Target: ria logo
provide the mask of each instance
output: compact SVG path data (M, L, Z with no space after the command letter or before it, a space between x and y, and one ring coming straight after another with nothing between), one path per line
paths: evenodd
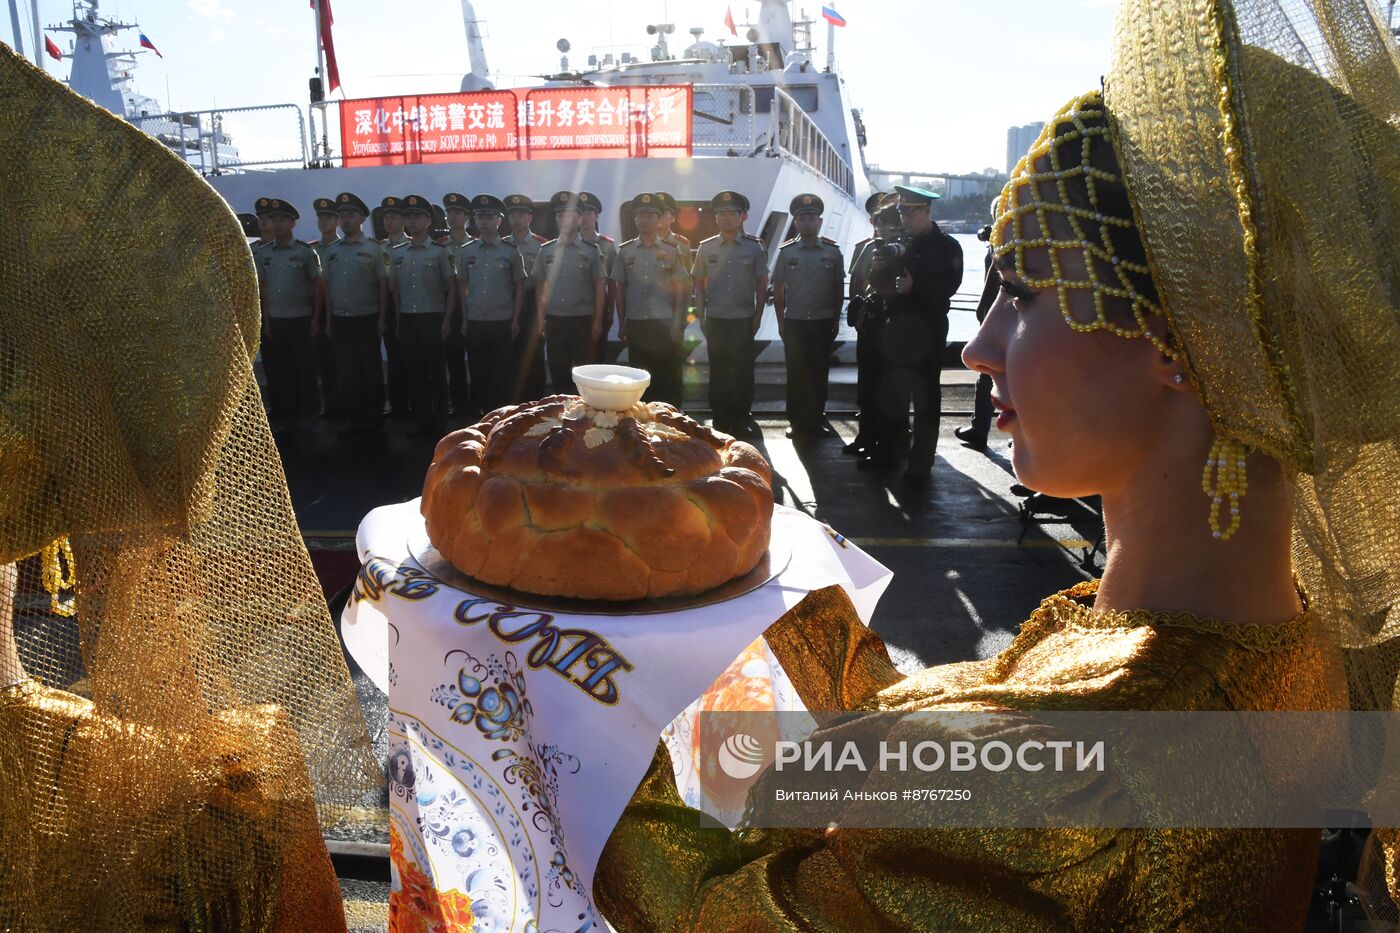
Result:
M717 753L718 762L722 771L731 778L742 781L754 777L764 766L764 755L762 746L757 739L746 733L737 733L728 737L722 744Z

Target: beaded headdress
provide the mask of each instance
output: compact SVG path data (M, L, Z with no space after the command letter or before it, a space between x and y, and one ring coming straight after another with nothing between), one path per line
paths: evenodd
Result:
M1179 356L1152 268L1143 253L1142 236L1129 199L1123 193L1125 182L1101 92L1093 91L1074 98L1053 116L1025 156L1019 161L995 205L991 241L996 256L1013 256L1018 276L1029 288L1056 289L1061 313L1071 328L1082 333L1105 330L1125 338L1145 338L1171 359ZM1209 498L1208 521L1214 538L1228 541L1240 526L1240 500L1247 488L1245 447L1220 430L1207 458L1202 477L1202 492ZM1094 316L1086 321L1071 305L1076 290L1090 294ZM1027 253L1044 252L1051 274L1038 276L1028 271ZM1074 252L1074 264L1083 266L1083 275L1071 275L1067 253ZM1100 197L1112 189L1121 193L1116 198ZM1130 313L1133 324L1124 323Z
M1025 156L1020 159L994 207L991 242L997 257L1013 254L1018 276L1031 288L1058 288L1061 313L1072 328L1083 333L1103 329L1125 337L1145 337L1170 357L1176 353L1166 337L1152 328L1149 317L1165 315L1160 304L1140 289L1137 280L1151 278L1149 265L1121 255L1117 240L1138 237L1136 220L1129 211L1107 214L1098 197L1101 184L1122 185L1122 177L1094 162L1094 146L1112 146L1101 93L1094 91L1075 98L1053 116ZM1071 309L1071 293L1077 289L1090 292L1095 315L1092 321L1081 321ZM1044 249L1048 255L1051 275L1038 277L1026 273L1026 252ZM1104 306L1108 297L1126 301L1136 326L1117 323ZM1084 276L1074 278L1066 272L1062 253L1070 250L1083 252ZM1087 202L1072 196L1067 181L1083 177Z

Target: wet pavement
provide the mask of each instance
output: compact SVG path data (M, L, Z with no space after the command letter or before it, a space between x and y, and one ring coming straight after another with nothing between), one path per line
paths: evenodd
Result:
M782 504L805 511L845 535L895 572L872 622L901 670L997 654L1044 596L1094 575L1102 565L1102 551L1090 553L1102 528L1092 502L1034 499L1034 517L1022 519L1022 499L1014 495L1007 437L994 432L988 451L977 451L960 443L951 432L970 421L974 375L962 369L944 370L944 414L932 480L918 489L903 484L901 470L863 471L840 449L855 433L853 367L833 369L829 421L837 434L797 443L784 437L781 366L760 366L755 414L761 436L748 439L766 455L775 470L775 493ZM353 537L361 517L373 507L418 497L434 442L410 438L408 421L389 421L384 436L369 443L339 439L332 424L320 426L301 450L284 452L283 460L298 519L329 598L349 587L357 568ZM347 893L347 909L358 918L382 916L387 848L386 797L365 802L365 806L327 838L342 878L360 878ZM386 753L386 699L351 663L358 692L380 760ZM704 420L703 368L690 367L686 410Z

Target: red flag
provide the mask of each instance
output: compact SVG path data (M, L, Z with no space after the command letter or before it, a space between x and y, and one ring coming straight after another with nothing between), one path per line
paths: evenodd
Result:
M737 36L737 32L732 14L732 8L727 5L726 12L726 16L724 21L731 34Z
M340 83L332 36L333 17L330 5L330 0L319 0L320 10L320 40L325 55L326 63L327 95L339 87ZM318 0L311 0L312 9L317 9Z
M48 55L56 60L62 61L62 53L60 49L51 38L45 35L45 48Z

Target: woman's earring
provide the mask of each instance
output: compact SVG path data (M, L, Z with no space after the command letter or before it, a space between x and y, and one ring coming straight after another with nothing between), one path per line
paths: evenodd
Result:
M1174 380L1176 384L1181 384L1185 382L1185 377L1182 373L1178 373L1174 375Z

